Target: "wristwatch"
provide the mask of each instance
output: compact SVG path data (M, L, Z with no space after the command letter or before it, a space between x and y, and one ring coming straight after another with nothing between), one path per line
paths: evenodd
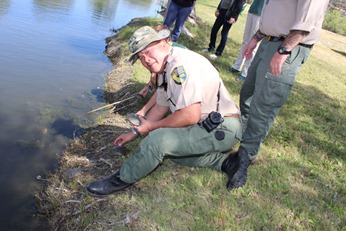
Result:
M132 127L131 129L130 129L133 134L137 137L139 135L137 131Z
M284 55L291 54L291 51L287 51L286 48L281 45L277 50L280 55Z

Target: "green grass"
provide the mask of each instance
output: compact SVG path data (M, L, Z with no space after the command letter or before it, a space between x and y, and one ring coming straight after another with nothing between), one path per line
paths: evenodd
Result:
M111 196L103 200L87 197L82 201L81 212L77 215L66 214L65 221L70 230L239 230L346 230L346 172L345 168L346 154L346 112L345 108L346 92L346 37L323 31L321 41L314 47L308 60L299 73L291 94L287 102L282 109L262 147L258 157L258 161L249 168L248 181L244 187L231 192L226 190L226 175L209 169L201 168L182 167L167 160L147 177L136 183L134 188L123 193ZM239 51L246 15L246 10L236 24L231 28L227 45L222 57L211 61L216 66L233 98L238 102L241 85L233 79L238 76L227 72L227 68L233 63ZM198 0L197 5L197 14L205 24L197 26L185 23L189 30L196 36L192 39L183 34L179 39L180 43L197 52L206 47L209 42L210 29L215 19L213 15L219 1ZM149 80L149 73L137 62L134 67L134 81L140 87ZM127 27L118 34L125 42L136 28ZM156 25L160 20L146 19L141 24ZM78 190L78 183L70 182L68 187ZM88 176L81 180L86 185L94 176ZM130 146L134 153L139 140ZM128 51L124 50L124 57L128 56ZM124 222L127 216L131 222Z

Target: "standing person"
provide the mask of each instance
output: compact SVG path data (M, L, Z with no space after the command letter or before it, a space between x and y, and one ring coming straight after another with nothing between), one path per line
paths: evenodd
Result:
M237 58L234 63L230 70L230 72L235 73L239 73L241 69L242 65L243 67L242 72L240 76L235 80L239 81L237 82L244 81L247 75L248 69L249 68L253 58L249 59L249 60L245 60L243 54L244 49L246 46L250 41L252 37L257 31L259 28L260 17L263 6L264 0L254 0L249 9L246 21L246 23L244 31L242 44ZM256 53L258 46L256 46L256 47L253 51L252 57L254 57Z
M138 58L144 67L153 73L159 73L159 86L157 90L156 103L145 118L140 116L141 124L132 128L132 133L123 134L116 138L114 144L119 147L132 140L139 134L148 134L141 143L137 152L126 160L119 170L109 177L91 182L86 188L89 193L95 196L106 195L120 191L131 186L136 182L150 174L158 166L163 162L164 158L169 158L174 162L182 165L207 167L227 173L229 179L233 177L234 170L239 163L237 154L224 154L240 140L242 129L239 117L239 110L223 83L218 72L206 58L190 50L172 46L166 39L169 35L168 29L157 32L150 27L145 26L134 32L129 42L129 48L132 54L129 60L134 63Z
M220 43L216 50L215 54L210 55L211 58L216 58L221 55L226 45L229 31L231 27L236 21L238 17L242 10L246 0L221 0L215 12L216 19L212 28L210 36L210 42L208 48L203 49L204 52L214 52L216 45L217 33L222 26L221 34L221 38Z
M248 75L243 84L240 93L240 105L242 120L244 131L240 147L237 154L244 159L237 168L233 177L230 181L230 189L241 187L246 183L248 167L250 163L250 159L254 159L257 155L263 141L267 135L280 109L286 101L289 95L296 76L302 64L306 61L313 46L319 39L323 21L329 0L266 0L264 6L261 16L259 29L244 50L243 54L247 60L251 59L253 51L261 40L261 43L248 71Z
M192 11L195 4L196 0L170 0L165 17L163 24L169 28L170 28L175 21L175 25L173 30L171 36L172 41L175 42L177 41L182 31L185 22L189 16Z

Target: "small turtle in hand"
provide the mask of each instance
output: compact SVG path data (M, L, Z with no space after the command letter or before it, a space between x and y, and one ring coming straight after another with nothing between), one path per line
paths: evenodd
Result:
M141 125L141 121L139 117L141 117L137 114L133 113L128 113L126 117L129 122L133 125L135 126L139 126Z

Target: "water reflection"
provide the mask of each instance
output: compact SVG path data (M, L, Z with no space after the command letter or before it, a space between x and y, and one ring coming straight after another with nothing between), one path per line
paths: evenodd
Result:
M93 15L93 20L98 21L102 21L106 20L109 21L113 19L117 10L119 2L119 0L104 0L106 1L98 0L92 0L92 4L93 10L92 9Z
M54 13L59 14L63 14L67 15L74 1L75 0L33 0L33 8L35 13L37 14Z
M43 177L47 171L56 167L58 158L72 138L83 132L83 128L91 125L93 117L85 115L87 111L100 106L103 99L103 90L105 75L113 68L103 53L105 44L104 39L110 35L111 28L121 28L133 18L147 16L155 16L158 6L155 1L147 0L143 1L131 0L0 0L0 83L0 159L0 184L2 188L0 192L1 203L0 212L0 230L46 230L33 218L33 210L35 206L33 195L42 182L36 179L37 174Z
M8 10L10 7L10 0L0 0L0 16L6 14Z

